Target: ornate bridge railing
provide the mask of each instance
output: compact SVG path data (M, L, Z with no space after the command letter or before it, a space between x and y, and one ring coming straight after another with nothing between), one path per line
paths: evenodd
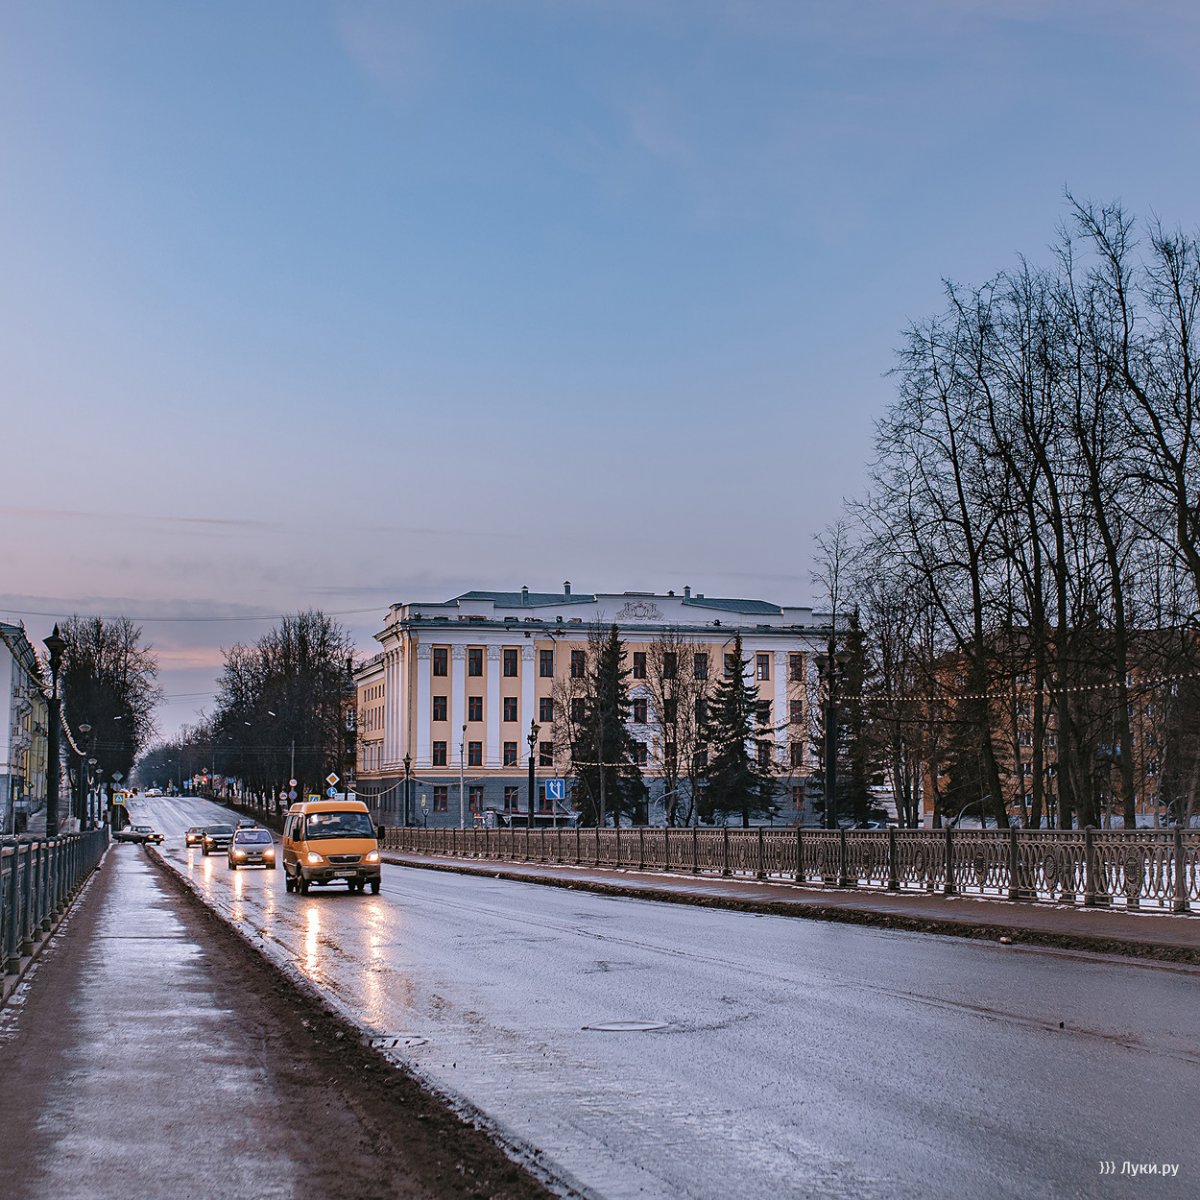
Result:
M108 831L101 830L53 838L17 837L0 840L0 971L10 974L19 972L21 958L31 953L39 934L50 930L54 919L66 906L88 874L95 866L108 843Z
M384 849L417 854L766 878L779 878L807 885L986 896L1007 899L1184 912L1200 905L1200 830L881 830L634 828L570 828L521 830L390 828L385 832Z

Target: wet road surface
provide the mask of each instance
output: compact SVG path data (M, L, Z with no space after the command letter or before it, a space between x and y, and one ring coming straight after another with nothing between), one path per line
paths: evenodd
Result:
M343 889L319 889L307 897L285 894L281 871L229 871L223 856L206 858L181 844L185 826L230 817L202 800L146 800L133 812L168 834L164 855L221 913L261 934L267 945L356 1013L378 1036L395 1036L417 1067L546 1153L567 1175L603 1197L1015 1197L1124 1195L1193 1196L1200 1190L1194 1124L1200 1084L1200 970L607 897L491 879L385 866L381 896L352 896ZM1101 1162L1180 1164L1175 1180L1103 1176Z

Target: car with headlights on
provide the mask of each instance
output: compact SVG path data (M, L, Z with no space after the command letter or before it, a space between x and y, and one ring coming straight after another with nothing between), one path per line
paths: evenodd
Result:
M255 865L274 869L276 859L274 842L269 830L259 827L239 827L235 831L227 853L229 868L235 870L240 867Z
M188 828L185 833L185 846L189 847L202 844L204 833L204 827L197 826Z
M216 824L205 827L201 843L202 855L206 856L229 848L235 832L233 825L225 824Z
M113 840L143 844L162 844L165 836L148 825L135 824L126 827L113 835Z

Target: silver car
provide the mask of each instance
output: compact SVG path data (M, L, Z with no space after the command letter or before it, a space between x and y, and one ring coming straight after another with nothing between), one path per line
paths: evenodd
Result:
M234 834L228 850L228 864L231 870L235 870L242 866L258 865L267 868L274 868L276 861L276 855L274 841L269 831L264 828L245 828L239 827Z

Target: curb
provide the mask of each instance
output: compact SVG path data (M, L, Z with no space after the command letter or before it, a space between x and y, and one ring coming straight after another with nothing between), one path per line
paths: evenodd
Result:
M71 916L90 888L97 872L101 869L112 847L111 841L97 862L71 895L61 912L53 919L50 930L37 933L31 954L21 957L16 973L0 975L0 1009L4 1008L52 940Z
M599 1194L544 1159L542 1152L462 1096L436 1081L397 1048L382 1049L377 1043L379 1035L364 1025L350 1007L324 991L298 968L282 949L269 943L261 932L250 932L208 903L197 886L162 856L158 849L146 847L148 856L185 899L213 918L257 953L264 963L306 999L348 1030L363 1048L389 1067L403 1071L427 1093L443 1104L461 1120L479 1130L508 1157L552 1193L570 1200L602 1200Z
M925 933L1031 947L1053 948L1188 965L1200 965L1200 950L1104 936L1034 930L1000 921L971 923L936 917L926 918L878 910L808 902L796 904L783 900L753 900L688 892L672 892L626 884L553 876L535 876L504 869L502 865L479 867L443 862L422 862L383 855L381 861L406 868L486 877L632 899L882 928L902 932Z

